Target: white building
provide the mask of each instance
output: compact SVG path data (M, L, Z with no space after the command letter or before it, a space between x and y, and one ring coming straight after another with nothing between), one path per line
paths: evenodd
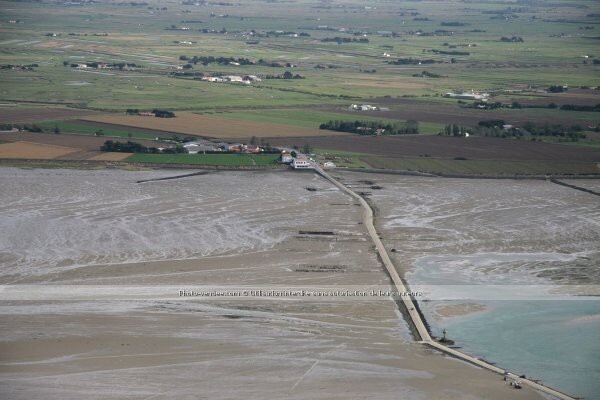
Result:
M490 95L487 93L470 92L457 93L449 92L444 94L444 97L447 97L459 99L474 100L487 101Z
M323 164L323 168L329 169L330 168L336 168L336 166L333 162L329 161L328 161L324 163Z
M232 82L243 82L243 78L240 76L233 75L229 75L227 76L223 76L224 80Z
M296 158L292 161L291 166L295 169L312 169L313 167L309 161L305 159L301 158Z
M219 77L204 77L203 80L205 80L209 82L223 82L224 80L223 78Z

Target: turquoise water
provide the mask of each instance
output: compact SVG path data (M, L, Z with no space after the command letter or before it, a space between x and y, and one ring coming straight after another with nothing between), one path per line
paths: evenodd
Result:
M537 379L568 394L589 399L600 399L600 300L534 301L517 301L507 300L487 302L488 310L470 315L436 321L428 317L435 334L439 334L440 330L446 328L450 337L469 354L481 357L513 372Z
M415 269L406 276L412 288L424 287L430 301L419 303L435 336L442 336L442 329L447 329L449 337L468 354L483 358L519 375L524 374L545 384L571 395L588 399L600 399L600 297L585 297L556 294L559 287L553 281L532 275L531 270L548 271L555 269L565 270L574 264L582 263L576 255L548 251L532 253L475 253L463 255L446 254L423 256L414 262ZM434 318L436 306L466 303L484 304L487 310L461 316L438 319ZM562 288L577 289L567 285Z

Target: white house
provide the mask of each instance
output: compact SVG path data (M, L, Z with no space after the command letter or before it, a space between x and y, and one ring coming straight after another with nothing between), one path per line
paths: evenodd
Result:
M203 80L205 80L209 82L223 82L224 80L223 78L219 77L204 77Z

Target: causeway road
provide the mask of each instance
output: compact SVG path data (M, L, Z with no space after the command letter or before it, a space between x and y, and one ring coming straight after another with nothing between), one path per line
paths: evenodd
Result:
M317 163L312 163L314 169L317 173L360 203L364 211L364 223L380 257L395 287L398 292L407 292L409 291L397 272L374 226L374 215L373 210L364 198L334 178L325 171ZM449 347L432 339L421 316L416 308L412 297L402 295L402 299L412 323L420 337L419 342L425 345L457 358L504 376L505 370L500 368L485 361ZM531 388L550 395L562 400L575 400L575 398L551 388L529 379L521 378L515 374L508 372L508 378L512 380L520 381L521 385L526 385Z

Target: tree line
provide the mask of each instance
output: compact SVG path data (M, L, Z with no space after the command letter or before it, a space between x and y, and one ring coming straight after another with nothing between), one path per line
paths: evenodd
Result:
M189 57L185 55L182 55L178 58L183 61L187 61L193 64L197 64L199 63L206 66L212 63L217 63L223 65L228 65L232 63L237 63L241 65L254 65L257 63L246 58L240 57L241 58L229 57L200 56Z
M112 152L140 153L157 154L161 152L158 148L154 147L146 147L139 143L130 141L125 142L121 142L117 141L107 140L100 148L101 151ZM167 153L173 154L180 153L187 153L184 147L180 145L176 146L171 148L163 149L161 153Z
M514 137L518 138L528 136L536 137L539 136L546 136L564 138L574 141L585 138L584 128L580 125L566 125L545 123L541 124L527 121L518 127L511 126L507 126L504 120L500 119L487 120L479 121L478 126L462 126L455 124L447 124L439 135L462 137L468 135L486 136L507 138L508 137Z
M162 118L173 118L176 116L174 112L170 111L157 109L153 109L151 112L155 117ZM125 114L134 115L138 115L142 112L138 109L127 109Z
M411 134L418 134L419 132L418 122L411 120L401 123L397 122L393 123L387 123L380 121L363 121L357 120L353 121L333 120L328 121L328 122L320 124L319 129L324 129L342 132L356 133L362 135L388 135Z

